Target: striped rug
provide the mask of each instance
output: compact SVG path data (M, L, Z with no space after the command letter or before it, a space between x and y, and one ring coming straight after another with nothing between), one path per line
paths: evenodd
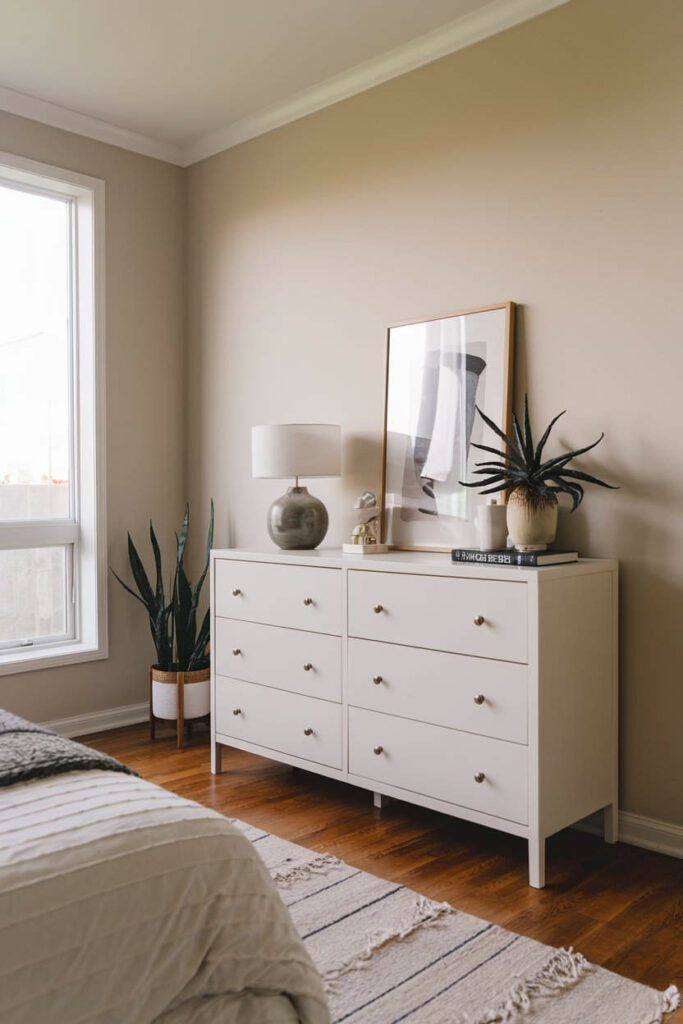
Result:
M558 950L430 900L410 890L354 868L328 854L320 855L232 818L254 844L273 877L299 931L324 980L334 1024L495 1024L522 1020L542 1024L655 1024L678 1005L678 991L672 986L663 994L588 963L581 955L570 950Z

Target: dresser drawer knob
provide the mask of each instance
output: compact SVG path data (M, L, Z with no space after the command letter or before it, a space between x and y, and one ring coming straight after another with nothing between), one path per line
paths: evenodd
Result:
M303 604L308 607L309 606L313 605L313 600L311 597L307 597L303 599Z
M242 710L239 708L234 708L232 712L234 716L237 716L242 714Z
M313 734L314 730L310 727L306 727L304 730L304 735L306 736L310 736Z
M234 588L232 591L232 595L236 597L241 596L242 592L240 588Z
M384 749L382 745L378 745L373 748L373 753L378 756L382 754Z
M485 701L486 697L482 694L478 694L474 696L474 703L478 705L482 705Z
M380 675L376 675L372 677L372 682L376 685L380 685L383 681L383 677Z
M473 621L476 626L480 626L484 624L485 620L484 616L480 615L479 615L475 617Z
M379 614L383 612L384 608L382 604L376 604L373 609L375 613Z
M479 783L483 783L484 782L486 777L484 772L477 772L474 776L474 778L475 782Z
M242 652L240 648L233 648L232 651L233 656L238 656L242 654Z
M313 667L312 663L308 662L303 665L303 667L304 671L309 672L313 669Z

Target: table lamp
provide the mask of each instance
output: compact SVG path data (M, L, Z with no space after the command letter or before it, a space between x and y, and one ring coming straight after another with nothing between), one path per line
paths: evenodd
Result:
M252 431L252 477L257 478L294 478L295 484L271 505L267 517L268 536L282 549L313 549L321 543L327 532L329 520L326 508L320 500L309 493L306 487L299 485L299 477L338 477L341 472L341 426L329 424L272 424L253 426Z

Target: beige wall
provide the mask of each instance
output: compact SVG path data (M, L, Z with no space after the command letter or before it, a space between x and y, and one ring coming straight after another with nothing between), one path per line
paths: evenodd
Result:
M281 484L250 479L250 428L253 423L295 419L340 422L346 435L344 480L315 484L332 509L331 543L341 541L352 495L378 481L383 395L384 331L386 323L510 299L521 304L516 381L517 397L528 387L537 428L563 407L570 410L557 433L562 444L584 444L605 429L607 438L589 465L622 484L620 492L593 491L575 516L563 515L560 541L578 545L584 554L614 556L622 560L622 808L654 818L683 822L683 685L683 558L681 384L683 369L680 317L683 222L682 60L683 5L677 0L576 0L554 12L195 166L188 171L190 309L188 344L188 478L192 503L218 500L218 544L264 545L264 511Z
M109 560L122 571L127 565L125 542L127 529L145 546L148 517L152 515L160 535L170 538L182 514L184 497L183 450L184 227L184 172L179 168L0 112L0 149L106 180L107 486ZM147 691L146 667L152 659L153 648L142 609L111 580L109 588L109 658L103 661L0 677L0 705L36 720L51 720L144 701Z
M612 555L622 560L622 807L661 820L683 822L683 747L679 736L683 710L683 490L679 392L683 369L678 309L683 258L682 135L683 65L680 59L683 6L674 0L572 0L571 4L467 50L185 170L0 112L0 148L107 180L108 505L110 562L123 568L127 528L144 543L148 515L168 537L182 510L186 477L196 518L203 522L209 495L217 500L217 543L265 544L264 511L281 484L250 479L249 435L252 423L300 418L341 422L346 438L344 479L315 485L333 511L329 542L344 538L352 495L377 483L383 396L384 329L392 321L508 299L521 303L517 353L516 395L529 388L537 425L567 406L559 441L582 444L604 429L608 437L589 464L623 484L616 494L594 491L576 516L563 515L560 540L591 554ZM81 666L0 677L0 705L42 721L143 701L151 644L140 608L110 584L110 658ZM188 188L190 314L187 338L187 411L183 410L185 184Z

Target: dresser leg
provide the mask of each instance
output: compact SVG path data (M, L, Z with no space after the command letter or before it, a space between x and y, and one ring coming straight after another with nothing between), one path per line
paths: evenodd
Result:
M215 742L211 742L211 774L220 774L222 770L222 744Z
M615 804L609 804L603 810L603 820L604 838L605 842L613 844L618 841L618 806Z
M536 888L543 888L545 885L545 849L546 843L545 838L530 837L528 843L529 877L529 886Z
M377 792L373 792L373 804L376 809L381 809L383 805L383 795Z

